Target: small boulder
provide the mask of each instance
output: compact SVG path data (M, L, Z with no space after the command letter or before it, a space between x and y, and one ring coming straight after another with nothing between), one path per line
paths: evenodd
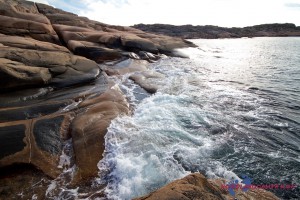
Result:
M164 78L164 75L158 72L150 70L146 70L148 71L137 72L131 75L130 75L129 79L133 80L133 81L149 93L152 94L156 93L159 87L160 87L159 83L159 79L160 80Z

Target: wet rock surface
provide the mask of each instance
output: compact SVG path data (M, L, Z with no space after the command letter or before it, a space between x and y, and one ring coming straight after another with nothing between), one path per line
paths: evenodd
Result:
M194 173L187 176L181 179L174 181L167 185L143 197L136 198L135 200L197 200L230 200L234 199L245 200L251 199L272 200L280 200L275 195L267 191L262 189L252 190L248 190L247 192L243 192L240 190L235 190L235 197L231 196L227 190L222 188L222 184L225 184L225 181L220 179L207 179L202 175L198 173Z
M23 138L25 138L25 128L27 128L23 125L15 125L11 126L5 127L0 127L1 140L0 144L3 150L1 151L0 156L1 159L9 155L16 153L20 151L24 148L26 144L23 142Z
M133 80L133 81L148 92L152 94L156 93L159 88L159 81L164 78L164 76L163 74L150 70L146 70L148 71L137 72L131 75L130 75L129 79Z
M1 72L2 81L8 83L3 87L1 87L2 90L7 89L5 90L20 89L25 85L36 86L47 85L57 87L64 87L93 80L97 77L100 71L96 63L83 57L76 56L69 53L54 51L43 51L10 47L5 46L1 48L0 54Z
M100 64L102 70L104 71L109 75L122 75L138 71L146 71L148 68L148 62L144 60L137 60L131 59L127 59L121 61L109 63L105 63L101 65Z
M80 180L85 178L94 177L97 175L97 164L102 158L102 153L100 154L99 152L104 152L104 137L106 133L111 120L115 118L121 114L128 114L129 112L128 104L124 96L118 87L115 86L97 97L89 98L79 104L79 108L83 108L88 107L88 110L76 116L72 123L71 128L71 133L73 141L73 146L76 157L76 164L79 169L76 174L74 181Z
M45 175L44 173L30 165L16 164L6 168L2 168L0 172L0 199L32 199L32 197L38 200L46 199L45 192L47 188L50 183L50 178Z
M129 113L129 106L122 92L115 83L109 81L106 72L110 75L120 75L131 72L147 70L147 62L154 62L160 58L162 52L171 55L175 48L192 46L189 42L171 37L151 34L129 27L116 26L94 21L86 18L45 5L22 0L0 0L0 153L0 168L4 175L0 179L0 198L45 199L45 194L51 179L61 179L67 167L74 169L74 175L69 175L68 182L63 181L63 185L82 186L98 174L97 164L102 157L104 149L104 137L111 120L120 115ZM36 190L31 184L35 185L40 178L46 181L37 184L40 189ZM68 157L66 157L65 146L69 144ZM23 191L28 193L21 193L16 196L16 191ZM101 70L98 63L106 66Z

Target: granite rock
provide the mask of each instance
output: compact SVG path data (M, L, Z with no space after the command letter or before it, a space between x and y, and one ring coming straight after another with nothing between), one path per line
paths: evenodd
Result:
M187 176L181 179L174 181L159 189L143 197L136 198L135 200L232 200L235 198L241 200L257 199L264 200L280 200L275 195L268 191L262 189L252 190L245 192L238 190L235 191L236 193L235 197L231 196L227 190L222 188L222 184L225 184L225 180L219 179L206 179L203 175L198 173L194 173Z

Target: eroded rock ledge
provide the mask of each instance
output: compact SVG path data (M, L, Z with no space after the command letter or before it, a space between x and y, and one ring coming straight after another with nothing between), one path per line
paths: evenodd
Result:
M0 150L0 168L20 163L30 163L54 179L62 170L57 168L63 146L66 140L72 139L75 156L75 163L77 167L76 182L95 176L97 172L97 163L101 158L104 149L103 138L111 120L119 115L129 113L128 105L122 92L112 83L108 83L106 73L100 69L97 63L112 61L120 62L127 59L142 60L152 62L160 58L160 54L173 55L173 49L178 48L192 46L190 42L170 37L146 33L134 28L110 25L94 21L42 4L19 0L0 0L0 137L1 141ZM144 68L140 62L134 71ZM107 72L111 71L108 67Z

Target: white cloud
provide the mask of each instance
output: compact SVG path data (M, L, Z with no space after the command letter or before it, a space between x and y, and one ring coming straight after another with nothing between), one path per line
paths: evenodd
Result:
M300 0L250 0L246 1L238 0L186 0L182 1L168 0L76 0L63 0L65 1L78 2L76 6L85 7L85 9L76 10L75 12L80 15L89 17L91 19L110 24L123 25L131 25L139 23L146 23L150 24L155 23L163 23L179 25L183 24L204 25L215 25L231 27L234 26L246 26L265 23L281 23L290 22L300 25L300 14L299 10L290 8L285 5L293 3L294 4L300 3Z

